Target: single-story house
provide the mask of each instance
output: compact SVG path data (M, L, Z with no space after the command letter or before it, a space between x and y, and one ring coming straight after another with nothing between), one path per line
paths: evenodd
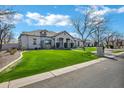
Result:
M56 33L58 32L54 32L46 30L35 30L37 31L26 32L22 32L19 37L19 44L20 48L27 49L48 49L52 48L65 49L71 48L82 47L83 45L82 41L81 40L81 39L74 38L74 37L69 34L69 33L65 31L60 32Z

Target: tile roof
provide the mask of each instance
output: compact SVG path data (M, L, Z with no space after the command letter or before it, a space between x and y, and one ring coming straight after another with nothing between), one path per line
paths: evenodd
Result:
M56 32L44 30L34 30L36 31L26 32L22 32L22 34L27 35L31 35L40 36L40 32L46 32L46 36L47 36L51 37L57 34Z
M68 32L64 31L59 32L55 32L46 30L33 30L35 31L26 32L22 32L21 36L22 35L26 35L37 36L39 37L40 36L40 32L46 32L46 36L51 37L57 36L58 35L64 32L68 33L72 38L76 40L80 40L81 42L81 39L71 36Z

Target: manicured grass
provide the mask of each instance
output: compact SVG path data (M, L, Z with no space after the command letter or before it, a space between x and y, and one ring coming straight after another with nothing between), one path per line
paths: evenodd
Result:
M0 82L8 81L10 80L17 79L23 77L30 76L36 74L45 72L56 69L61 68L72 65L84 62L98 58L98 57L91 53L90 51L94 51L96 49L94 48L87 48L86 51L81 50L83 49L66 50L33 50L28 52L24 52L23 55L23 57L20 63L14 68L10 71L6 72L0 74Z
M124 52L124 50L116 50L112 51L112 53L117 53Z
M87 52L96 51L96 47L86 47L85 50ZM78 49L74 49L77 50L83 50L83 48L76 48Z

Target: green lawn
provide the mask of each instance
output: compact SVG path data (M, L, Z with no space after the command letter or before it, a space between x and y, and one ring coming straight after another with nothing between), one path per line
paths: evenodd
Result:
M98 58L98 57L91 53L90 51L93 51L97 49L95 48L86 48L86 49L85 53L80 47L80 49L68 50L33 50L28 52L24 52L23 55L23 57L21 61L16 67L11 70L7 72L1 73L0 76L0 82L8 81L10 80L17 79L23 77L30 76L36 74L45 72L56 69L61 68L72 65L84 62Z
M124 52L124 50L116 50L112 51L112 53L117 53Z
M85 51L87 52L96 51L96 47L89 47L85 48ZM83 50L83 48L76 48L78 49L74 49L77 50Z

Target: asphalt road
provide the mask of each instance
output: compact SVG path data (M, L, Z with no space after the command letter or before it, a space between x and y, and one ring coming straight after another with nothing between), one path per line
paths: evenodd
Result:
M84 68L59 76L42 81L29 85L28 85L24 87L31 88L117 88L115 87L120 88L124 88L124 53L123 55L116 57L113 59L108 58L107 60L90 66Z

